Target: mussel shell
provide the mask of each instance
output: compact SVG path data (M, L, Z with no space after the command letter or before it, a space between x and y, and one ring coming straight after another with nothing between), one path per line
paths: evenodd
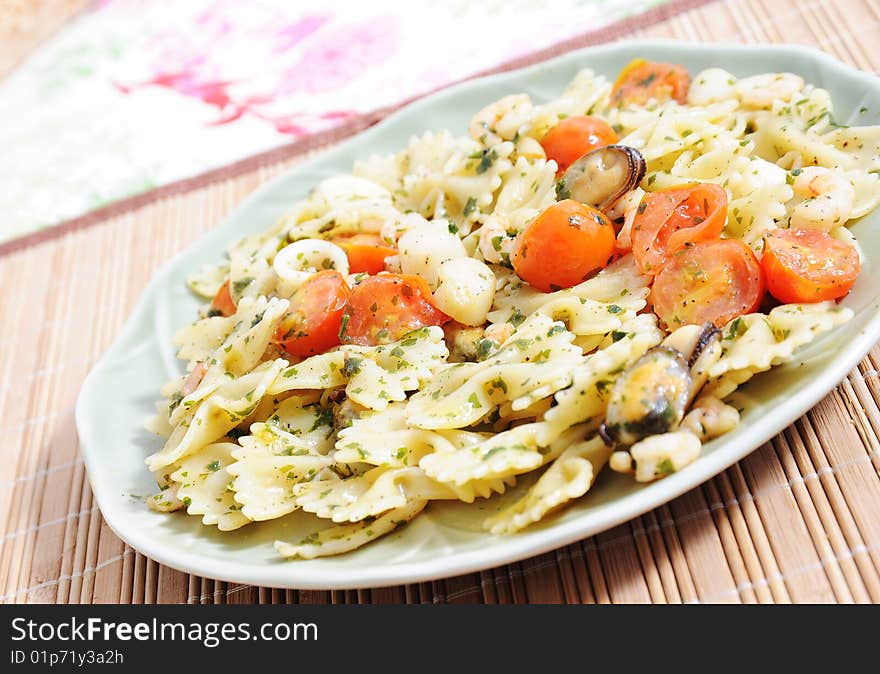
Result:
M632 147L621 145L610 145L595 149L585 154L571 164L557 183L557 195L560 200L570 198L601 210L607 208L627 192L636 187L644 177L646 169L645 159L639 151Z
M708 322L701 325L687 325L677 329L663 341L663 345L678 350L686 359L691 372L692 386L690 400L694 399L707 380L709 369L721 357L721 333L712 322Z
M678 350L664 346L658 346L649 350L618 378L610 392L605 422L601 430L606 441L630 445L647 436L666 432L678 426L683 417L690 399L692 384L690 370L687 360Z

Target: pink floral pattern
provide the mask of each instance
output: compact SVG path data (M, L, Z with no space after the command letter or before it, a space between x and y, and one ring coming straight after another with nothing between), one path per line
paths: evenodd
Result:
M241 10L240 3L227 1L204 11L194 19L203 37L196 43L186 42L184 31L158 33L149 46L156 53L150 64L154 73L149 79L133 83L115 83L120 92L127 94L140 87L153 86L166 87L183 96L194 98L217 109L219 114L206 124L229 124L247 114L271 124L279 133L301 136L357 113L351 110L331 109L315 114L298 109L298 103L311 94L329 92L342 88L357 78L366 70L394 56L397 45L396 25L393 17L376 17L365 23L333 25L324 30L319 41L307 42L293 61L285 56L299 47L301 43L332 20L329 14L309 14L289 23L280 11L267 12L255 26L239 29L234 22L234 13ZM231 41L242 43L246 49L258 46L265 51L264 68L229 79L224 78L223 46ZM173 70L166 69L168 63L175 64ZM215 45L206 51L203 45Z

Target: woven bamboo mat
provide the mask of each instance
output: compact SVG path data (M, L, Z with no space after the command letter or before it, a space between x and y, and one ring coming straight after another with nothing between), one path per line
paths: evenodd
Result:
M290 591L229 584L173 571L138 554L113 535L95 507L79 453L73 415L75 399L85 374L114 338L156 268L222 218L258 185L303 159L302 154L161 196L146 205L58 232L42 240L6 250L0 258L0 325L0 499L0 600L7 602L211 603L546 602L880 602L880 347L876 347L837 389L788 429L726 472L663 507L609 531L545 555L487 571L439 581L383 589L338 592ZM719 0L649 25L643 19L610 36L667 37L693 41L792 42L818 46L847 63L876 73L880 67L880 0L804 1Z
M0 5L0 79L9 72L42 42L49 38L88 4L88 0L1 0Z

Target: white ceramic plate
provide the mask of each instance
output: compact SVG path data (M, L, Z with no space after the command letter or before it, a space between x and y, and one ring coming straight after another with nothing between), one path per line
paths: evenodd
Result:
M629 478L605 471L591 491L569 508L516 535L497 537L481 531L480 521L514 494L473 504L434 503L405 528L351 554L314 560L281 561L271 546L276 538L295 541L316 527L313 517L300 513L226 533L200 525L200 518L151 512L141 499L156 487L142 460L162 443L142 428L163 383L183 371L171 345L171 335L194 318L198 304L185 288L186 275L219 258L226 244L243 235L264 229L322 178L350 170L355 159L401 149L411 135L442 127L463 135L471 114L505 94L525 91L538 101L556 97L580 68L589 67L612 78L634 56L683 63L693 73L710 66L721 66L740 76L770 71L791 71L832 92L838 122L863 124L880 122L880 79L848 68L822 53L797 46L750 47L638 41L581 50L529 68L461 84L411 105L374 127L260 188L221 224L168 263L151 282L120 336L87 378L77 403L76 420L92 488L106 522L126 543L159 562L187 572L240 583L306 589L336 589L377 586L429 580L478 570L529 557L600 532L667 502L732 465L800 416L837 384L880 337L880 305L870 283L880 263L880 214L869 215L853 227L865 251L862 277L844 303L855 311L854 320L800 352L798 361L758 377L743 389L747 407L739 428L706 446L702 458L682 471L650 485L638 485Z

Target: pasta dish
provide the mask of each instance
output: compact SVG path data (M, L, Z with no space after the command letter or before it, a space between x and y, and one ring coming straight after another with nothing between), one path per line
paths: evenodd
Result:
M691 75L680 65L638 59L612 80L583 69L557 99L538 103L525 94L511 94L476 112L464 136L429 130L392 155L365 157L347 174L325 179L266 230L230 244L225 259L192 274L190 288L205 301L198 318L174 337L187 373L165 385L151 429L164 437L164 446L145 460L161 488L147 503L159 512L182 510L225 532L300 510L315 515L313 531L300 540L276 541L276 551L285 558L308 558L349 552L405 524L436 500L482 501L526 482L517 499L486 508L485 530L496 535L516 533L587 493L604 467L645 483L681 470L698 459L704 444L738 426L735 390L755 375L792 359L799 348L853 316L839 301L858 281L862 255L847 224L874 209L880 196L880 127L837 124L829 94L789 72L738 78L717 67Z

